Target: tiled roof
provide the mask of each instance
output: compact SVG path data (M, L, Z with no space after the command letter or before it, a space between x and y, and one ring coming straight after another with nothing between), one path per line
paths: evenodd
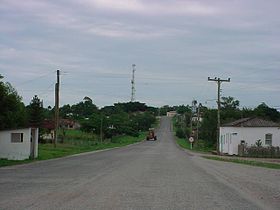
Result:
M265 120L258 118L244 118L237 120L233 122L222 125L222 127L280 127L280 124L270 121Z

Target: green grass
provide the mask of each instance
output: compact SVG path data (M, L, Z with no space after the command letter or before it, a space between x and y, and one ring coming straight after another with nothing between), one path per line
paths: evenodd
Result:
M180 138L179 138L175 136L177 144L183 148L187 149L191 149L191 145L190 144L186 139Z
M177 144L183 148L188 149L193 151L202 152L208 153L214 150L214 148L212 147L207 146L203 140L199 140L199 141L194 143L193 147L191 150L191 145L187 138L180 138L176 136L176 129L177 131L176 125L176 121L175 116L172 120L173 124L173 133L176 140Z
M188 140L183 138L179 138L175 136L177 144L183 148L188 149L193 151L204 152L208 153L212 151L213 149L212 147L208 147L201 144L194 144L192 149L191 150L191 145L189 141ZM201 143L201 140L200 141Z
M20 161L12 160L0 159L0 167L20 164L27 163L34 161L40 160L44 160L62 157L80 153L92 151L105 149L119 147L123 146L142 141L145 137L146 132L141 132L138 137L126 136L119 136L113 137L112 141L108 140L105 140L101 143L96 141L84 139L85 140L77 139L67 139L63 144L59 143L55 149L53 144L39 144L38 153L38 157L34 160L26 160Z
M32 162L33 160L28 159L26 160L14 160L0 159L0 167L9 166L21 164Z
M65 138L68 139L74 139L79 140L77 139L84 140L95 140L97 138L95 134L89 133L79 130L65 130ZM62 130L60 130L59 133L60 137L62 134Z
M217 157L203 156L204 158L214 160L229 162L241 164L249 165L253 166L269 168L274 169L280 169L280 164L274 163L260 162L262 161L246 160L242 159L230 158Z

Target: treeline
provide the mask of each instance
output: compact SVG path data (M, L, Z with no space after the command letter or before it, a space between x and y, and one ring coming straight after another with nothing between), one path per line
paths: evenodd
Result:
M92 99L88 97L84 97L82 101L76 104L71 105L69 104L65 105L60 108L60 118L72 120L80 123L83 131L94 133L98 135L102 134L106 138L112 137L114 135L118 135L125 134L134 136L138 135L140 131L146 131L156 120L155 116L158 114L158 109L154 107L150 107L143 103L138 102L118 103L111 106L106 106L100 109L94 104ZM27 106L25 106L17 92L9 83L5 83L1 80L4 78L0 75L0 106L1 110L0 115L0 129L8 129L31 126L41 127L44 120L48 119L53 121L54 115L54 108L50 107L44 108L42 100L35 95Z
M80 122L82 127L80 128L84 131L93 133L98 134L102 133L104 136L104 138L110 138L115 135L120 135L124 134L134 136L138 136L140 131L145 131L149 129L156 121L157 108L149 107L144 103L137 102L117 103L111 106L106 106L100 109L97 108L89 97L85 97L83 101L77 104L73 105L64 105L61 109L61 115L62 117L76 120Z

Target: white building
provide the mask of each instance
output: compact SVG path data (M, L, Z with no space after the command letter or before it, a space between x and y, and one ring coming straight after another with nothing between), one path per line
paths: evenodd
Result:
M38 141L39 129L37 128L27 128L23 129L19 129L9 130L0 131L0 158L3 158L11 160L22 160L30 158L36 158L38 155Z
M248 146L255 145L257 140L261 140L263 146L280 146L280 125L271 121L267 121L262 119L256 118L245 118L220 126L220 132L219 149L221 153L232 155L238 155L238 144L247 144Z
M170 111L168 112L167 113L167 117L173 117L177 115L177 112L175 111Z

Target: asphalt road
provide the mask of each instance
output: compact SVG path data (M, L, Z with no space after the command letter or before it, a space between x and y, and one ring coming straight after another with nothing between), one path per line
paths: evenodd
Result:
M280 170L275 170L204 159L198 156L189 154L177 147L172 136L170 119L166 117L162 119L160 128L157 132L158 138L155 142L151 141L116 149L89 154L18 166L0 168L0 209L89 209L157 209L161 210L168 209L199 209L203 210L210 209L253 209L280 209Z

